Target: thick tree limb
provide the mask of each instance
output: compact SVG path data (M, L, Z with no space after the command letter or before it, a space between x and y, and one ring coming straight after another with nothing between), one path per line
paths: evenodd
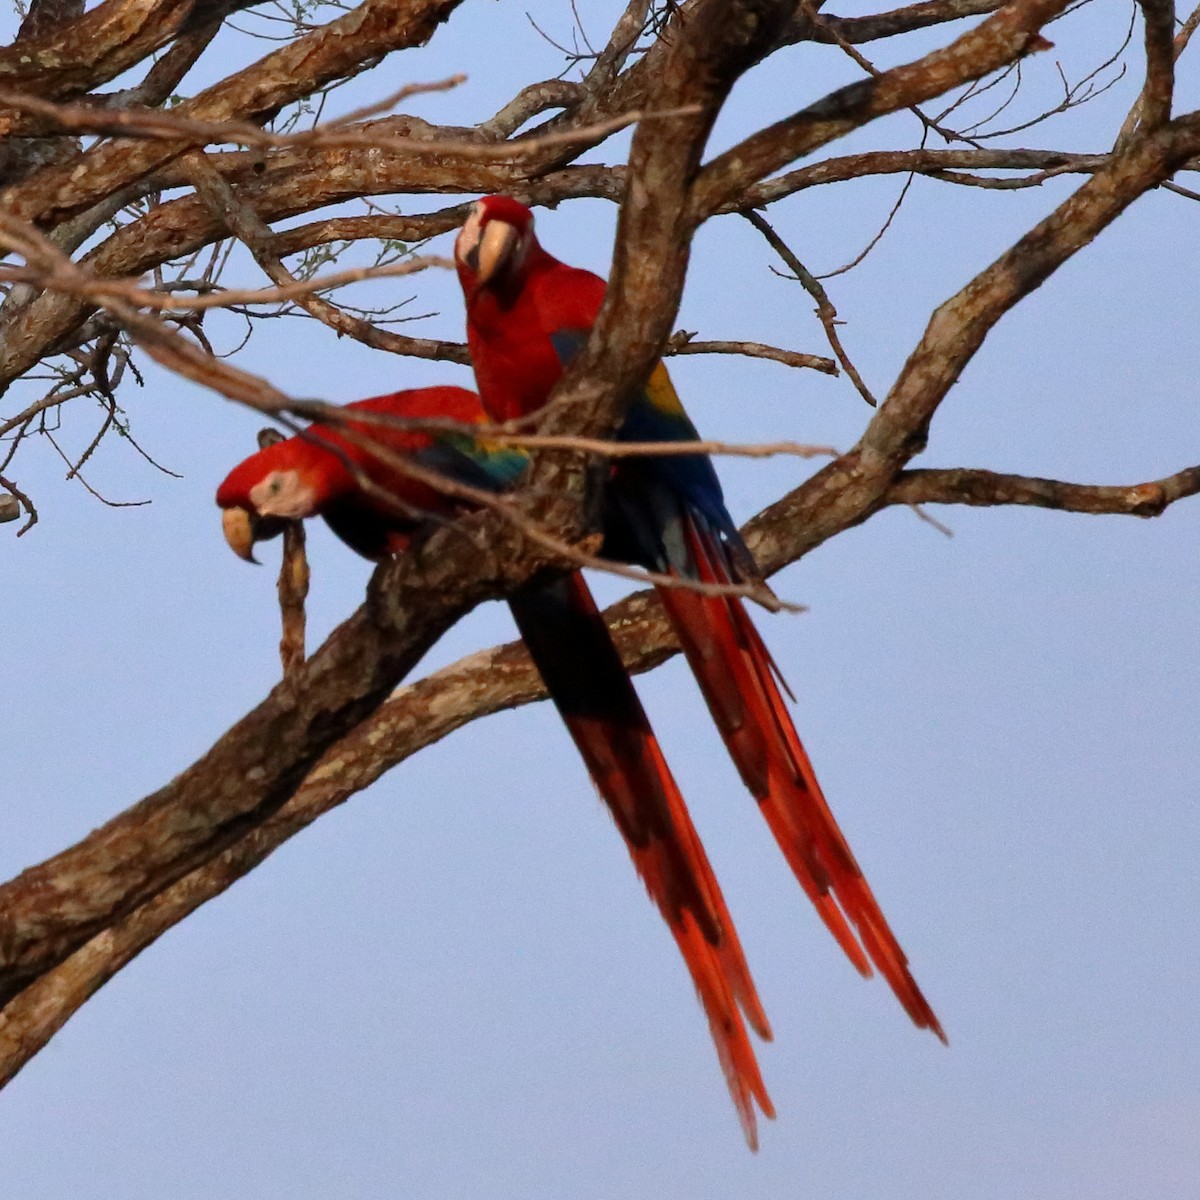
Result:
M1138 103L1140 125L1147 129L1158 128L1170 119L1174 84L1175 44L1175 9L1173 0L1140 0L1145 25L1146 81Z
M1137 128L1156 128L1170 119L1174 85L1174 63L1186 44L1189 34L1186 29L1181 31L1178 43L1175 36L1175 9L1173 0L1139 0L1143 18L1146 73L1142 90L1127 116L1116 139L1116 148L1122 149Z
M448 627L473 605L522 581L538 562L504 520L484 517L434 534L409 556L376 572L365 606L339 627L319 650L183 774L76 845L0 887L0 996L6 999L102 929L234 841L286 800L322 752L369 715Z
M17 182L45 166L64 161L78 153L79 139L59 135L43 138L0 138L0 186ZM32 0L12 45L0 51L0 55L19 58L24 54L24 48L39 44L55 36L57 29L78 19L83 12L83 0ZM4 114L0 112L0 129L4 124Z
M0 49L0 80L7 86L18 86L48 98L62 98L81 94L120 75L197 23L207 24L249 5L249 0L125 0L108 0L66 22L56 21L44 29L38 27L31 39L20 38L13 47ZM0 134L9 132L10 115L0 113Z

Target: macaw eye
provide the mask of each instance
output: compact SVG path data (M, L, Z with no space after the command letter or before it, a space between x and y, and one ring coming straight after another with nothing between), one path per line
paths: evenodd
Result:
M268 490L271 496L276 496L283 490L283 481L278 475L271 479Z

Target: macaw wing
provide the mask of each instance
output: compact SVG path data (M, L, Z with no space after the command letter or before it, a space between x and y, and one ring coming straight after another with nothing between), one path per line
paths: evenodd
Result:
M577 356L585 344L590 330L579 328L561 328L553 331L549 334L549 338L559 360L564 368Z
M728 545L731 557L745 577L757 578L758 570L725 505L720 482L707 454L691 455L634 456L621 461L610 490L605 550L609 555L662 571L673 569L692 578L696 574L684 536L682 518L686 510L696 515ZM630 407L616 439L629 443L680 443L699 440L698 432L687 414L661 361ZM564 368L581 349L587 337L587 330L563 329L551 334L551 341Z
M403 532L395 520L377 513L365 506L356 498L338 500L327 506L322 515L328 527L340 540L364 558L379 561L399 549L407 534Z
M515 448L493 445L465 434L446 434L412 456L419 464L452 480L477 489L492 492L500 492L512 486L528 467L528 456Z

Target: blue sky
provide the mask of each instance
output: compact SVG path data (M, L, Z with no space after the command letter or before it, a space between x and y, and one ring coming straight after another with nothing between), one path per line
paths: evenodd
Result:
M780 1119L765 1126L758 1156L745 1151L687 975L552 711L543 704L475 724L403 765L169 934L108 985L0 1096L4 1192L28 1200L254 1197L819 1197L942 1200L1194 1199L1200 1171L1200 946L1193 929L1200 853L1196 501L1152 521L1005 510L935 509L955 532L948 540L906 511L889 511L811 554L776 581L808 614L757 618L798 697L796 721L834 808L951 1039L949 1050L912 1029L883 984L859 980L817 923L727 761L687 671L675 662L638 682L726 892L777 1037L759 1056ZM211 494L226 469L252 449L257 417L153 370L125 400L138 438L183 480L160 477L114 441L99 450L89 480L115 499L153 499L147 508L107 509L70 484L47 446L25 452L18 476L42 508L42 524L18 542L1 526L5 564L5 877L65 845L184 768L277 679L274 564L254 572L224 547ZM1164 193L1147 198L998 326L943 406L921 465L966 465L1110 484L1156 478L1198 460L1195 206ZM857 271L829 283L848 347L871 386L883 394L936 306L1072 189L1063 179L1031 192L981 192L918 180L884 241ZM671 364L679 390L706 436L852 444L869 414L848 382L751 361L690 357ZM555 56L512 5L467 5L428 48L364 77L347 103L464 69L465 87L413 105L432 120L478 120L494 109ZM678 324L708 337L746 337L818 353L824 348L807 296L769 273L769 251L732 217L701 231ZM469 381L463 369L390 359L309 323L277 322L237 360L293 393L341 401L429 381ZM774 209L776 223L814 271L852 258L884 219L900 179L801 194ZM807 49L740 85L716 147L854 75ZM313 645L359 601L369 569L323 531L313 531ZM605 271L611 247L613 208L589 201L538 216L543 242L563 259ZM729 506L743 518L805 477L810 463L723 461ZM1123 15L1080 13L1052 34L1068 71L1116 47ZM1134 93L1131 78L1063 124L1069 148L1101 149ZM457 627L429 657L429 668L513 633L503 607L490 604ZM451 277L416 282L422 333L459 337L462 315ZM900 118L852 144L915 145L915 119ZM530 5L543 29L569 30L564 5ZM92 432L83 412L66 418L65 441L81 449ZM1031 85L1053 87L1053 54L1030 64ZM1052 124L1023 144L1052 143Z

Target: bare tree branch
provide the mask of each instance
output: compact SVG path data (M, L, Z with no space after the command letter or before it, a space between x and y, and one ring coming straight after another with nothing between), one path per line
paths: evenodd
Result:
M1038 30L1066 7L1070 0L1013 0L978 27L966 33L949 46L919 60L849 86L754 135L716 158L704 168L694 203L699 214L720 211L748 187L791 162L881 116L924 102L999 68L1040 46Z
M923 504L962 504L975 506L1024 505L1087 514L1124 514L1147 518L1158 516L1172 503L1200 492L1200 466L1193 466L1159 480L1124 486L1080 484L973 469L921 469L902 472L888 493L888 503Z
M1090 173L1107 160L1107 154L1070 154L1060 151L1027 149L957 148L940 150L922 149L871 152L829 159L779 175L754 185L722 211L740 211L746 208L760 208L810 187L825 185L881 174L917 173L936 178L948 178L952 170L962 169L1011 171L1026 170L1039 172L1042 179L1065 173Z
M188 169L198 193L232 233L244 244L267 276L281 289L299 286L303 289L296 296L297 302L308 313L340 334L347 335L367 346L397 354L412 354L420 350L423 357L466 363L468 359L465 346L404 337L349 314L330 302L314 295L289 272L271 248L274 233L251 208L237 197L228 183L211 167L202 151L194 151L188 158Z
M896 37L920 29L970 17L990 14L1002 6L1004 0L923 0L925 1L882 13L850 18L824 15L822 24L808 32L804 40L826 41L831 42L838 40L856 44ZM797 21L797 33L802 25Z
M36 26L32 38L19 38L13 47L0 49L0 79L7 84L37 89L37 94L51 98L78 95L117 77L181 34L189 33L193 23L209 24L248 4L248 0L139 0L106 0L92 9L65 22L57 19L48 27ZM9 131L0 115L0 134Z
M369 58L426 41L461 0L412 0L399 11L393 0L364 0L360 6L323 27L284 46L257 63L178 106L177 115L201 122L264 118L286 104L352 72ZM41 172L36 180L0 191L0 201L14 217L47 223L59 221L100 201L106 194L144 175L191 148L190 141L128 143L121 141L101 145L86 154L80 164ZM145 0L177 9L180 0ZM122 0L107 0L127 10Z
M679 331L670 338L664 351L666 355L709 354L732 354L764 359L792 367L813 369L829 375L836 375L838 371L837 362L826 357L781 349L756 342L734 341L696 341L693 334L686 331Z
M812 275L764 217L754 211L748 211L743 214L764 237L793 273L793 277L800 283L817 304L816 312L837 359L859 393L870 407L877 407L877 401L862 379L857 369L845 351L836 328L837 313L820 281Z

